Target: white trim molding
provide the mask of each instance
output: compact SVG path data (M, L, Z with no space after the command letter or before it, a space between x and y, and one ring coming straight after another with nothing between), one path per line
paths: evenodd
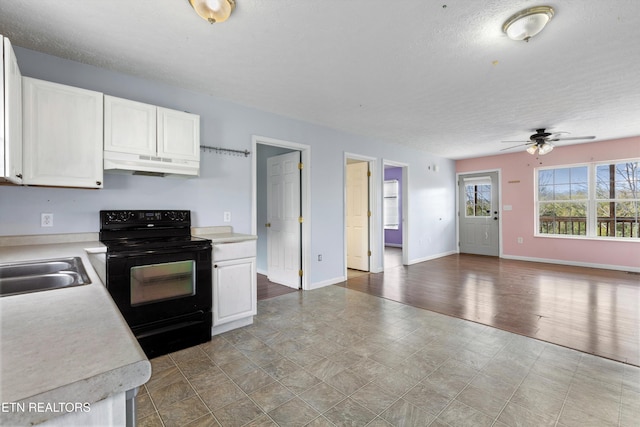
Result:
M500 258L531 262L546 263L552 264L582 267L591 268L612 270L636 273L640 273L640 267L625 266L604 264L599 264L583 262L562 260L541 258L508 255L504 255Z

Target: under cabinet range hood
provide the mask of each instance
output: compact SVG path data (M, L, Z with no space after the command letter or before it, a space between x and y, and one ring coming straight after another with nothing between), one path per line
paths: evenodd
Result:
M128 153L104 151L104 168L105 172L114 172L143 175L162 176L172 176L195 177L199 176L199 161L160 157Z
M108 95L104 95L104 170L146 175L163 176L171 175L187 177L199 176L200 147L200 117L195 114L166 108Z

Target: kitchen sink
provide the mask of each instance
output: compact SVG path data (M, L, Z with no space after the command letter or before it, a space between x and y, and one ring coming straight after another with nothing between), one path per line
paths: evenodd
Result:
M23 263L0 264L0 296L6 296L84 285L91 283L80 257L67 258L22 262Z

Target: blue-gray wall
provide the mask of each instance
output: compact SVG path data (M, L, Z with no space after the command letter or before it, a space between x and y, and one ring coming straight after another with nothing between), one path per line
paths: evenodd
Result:
M383 159L408 164L409 207L408 218L410 235L407 244L410 263L455 250L455 165L453 161L433 156L423 152L283 117L221 100L204 94L87 65L16 47L16 53L23 75L102 92L107 94L194 113L201 116L201 144L243 150L251 150L252 134L311 146L311 248L310 283L315 284L328 283L344 276L344 152L353 153L378 158L381 171ZM194 179L182 179L110 174L105 174L104 189L100 190L0 186L0 235L8 235L97 232L99 227L98 214L99 209L191 209L195 226L223 225L223 212L230 211L235 232L251 233L251 159L201 152L201 177ZM54 213L54 228L40 228L40 212ZM439 164L439 172L427 170L426 165ZM323 262L317 262L317 254L323 254Z

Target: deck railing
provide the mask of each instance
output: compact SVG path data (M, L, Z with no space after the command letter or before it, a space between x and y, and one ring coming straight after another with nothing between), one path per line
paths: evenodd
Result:
M545 234L587 235L587 229L586 218L582 217L560 217L542 216L539 221L540 227L539 233ZM638 219L634 218L616 218L600 217L597 221L597 236L623 237L636 238L640 237L640 228Z

